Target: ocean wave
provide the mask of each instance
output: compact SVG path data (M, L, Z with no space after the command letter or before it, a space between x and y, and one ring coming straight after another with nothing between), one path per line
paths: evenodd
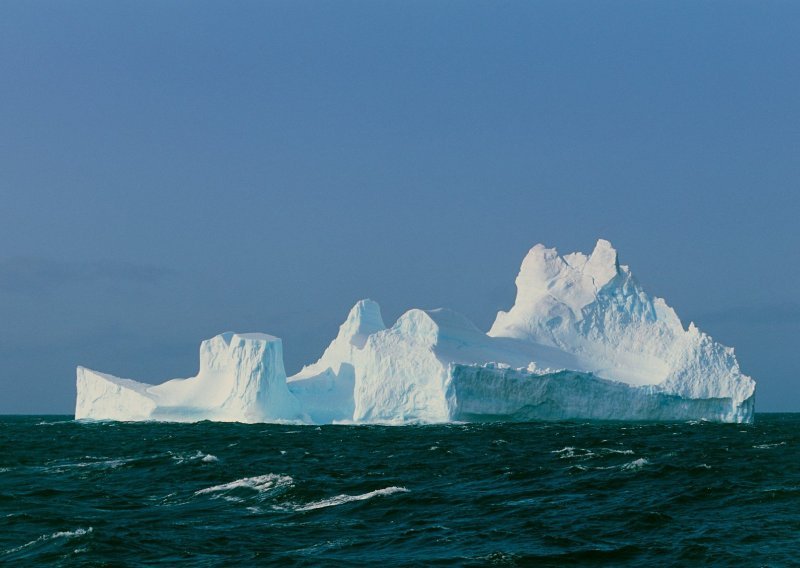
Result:
M211 454L207 454L199 450L192 454L173 454L170 452L172 459L176 461L178 465L200 461L204 463L210 463L220 461L217 457Z
M196 491L194 495L199 495L228 492L233 490L242 489L252 490L261 493L290 486L294 480L290 476L274 474L269 474L239 479L228 483L213 486Z
M601 451L607 454L633 455L634 454L633 450L625 449L626 450L621 450L610 448L601 448Z
M346 504L350 502L366 500L379 496L384 496L399 493L406 493L410 491L404 487L391 486L383 489L376 490L366 493L358 495L351 495L343 494L327 499L311 502L305 505L294 508L297 511L307 511Z
M587 449L570 446L567 446L559 450L550 451L550 453L558 455L559 459L589 459L596 456L597 454Z
M596 458L602 458L615 455L633 455L635 451L628 449L621 449L601 447L594 450L570 446L567 446L559 450L554 450L549 453L557 455L559 459L572 459L581 461ZM598 468L601 469L610 469L608 468Z
M115 469L137 460L137 458L112 458L89 456L85 456L81 459L88 460L76 462L72 461L59 463L52 463L43 468L44 471L54 473L62 473L67 470L75 468L110 469Z
M786 442L780 442L776 443L768 443L751 446L755 449L767 449L780 446L786 445Z
M796 415L761 415L747 433L739 433L740 426L651 425L621 432L619 423L472 424L465 433L462 425L414 427L408 430L370 426L306 428L300 433L282 437L282 431L299 428L222 423L85 425L34 426L42 417L0 419L0 432L7 442L1 465L11 470L0 474L0 519L5 523L0 542L0 566L150 565L176 558L199 565L284 564L289 565L426 564L486 565L497 550L517 557L496 559L499 563L566 565L700 565L714 563L749 565L756 556L763 565L782 566L794 563L800 505L800 414ZM220 460L214 464L202 461L212 454ZM730 534L748 535L732 544Z
M645 458L640 458L635 460L628 463L622 465L620 468L624 470L634 471L639 470L651 463Z
M777 487L770 487L758 490L760 491L758 492L771 494L774 496L780 494L789 495L793 495L800 494L800 486L781 486Z
M87 535L93 531L93 527L88 527L87 529L79 528L73 531L60 531L47 535L43 535L23 545L7 550L2 553L4 555L11 555L33 546L37 544L56 539L65 538L73 538Z
M577 448L572 446L567 446L559 450L554 450L549 453L558 454L561 459L571 458L576 456L576 451L581 456L583 456L583 453L588 451L581 448Z

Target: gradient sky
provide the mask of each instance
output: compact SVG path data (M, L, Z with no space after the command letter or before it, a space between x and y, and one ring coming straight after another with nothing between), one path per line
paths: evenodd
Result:
M196 373L198 342L225 330L264 331L282 337L288 372L318 357L355 301L368 296L381 304L387 324L411 307L452 307L488 330L496 312L513 303L515 275L526 250L540 241L565 252L591 250L597 237L609 238L649 292L666 298L680 316L736 349L743 370L758 380L758 411L800 411L798 368L800 253L800 2L166 2L5 2L0 3L0 405L0 413L69 413L74 409L76 364L149 382Z

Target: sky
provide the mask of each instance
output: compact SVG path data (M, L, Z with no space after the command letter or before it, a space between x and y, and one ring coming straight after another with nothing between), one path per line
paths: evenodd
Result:
M757 380L757 411L800 411L800 379L796 370L800 320L800 195L800 2L505 2L437 1L331 2L7 1L0 3L0 405L0 413L71 413L75 406L75 365L153 382L196 374L199 341L225 331L261 331L282 337L287 372L317 359L356 300L369 297L380 303L387 324L412 307L456 309L487 331L497 311L512 306L516 273L527 249L540 242L564 252L591 251L597 238L608 238L648 292L665 298L682 318L736 349L742 369Z

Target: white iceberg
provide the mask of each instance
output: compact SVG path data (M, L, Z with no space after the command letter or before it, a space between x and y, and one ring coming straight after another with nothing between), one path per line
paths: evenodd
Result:
M223 334L201 344L199 375L188 379L177 379L155 386L78 368L76 418L81 419L273 422L292 421L311 423L388 423L511 420L603 419L610 420L707 420L725 422L749 422L753 419L755 382L741 372L732 349L719 345L692 324L686 330L672 308L661 299L647 295L607 241L600 240L591 255L576 253L560 257L555 250L537 244L527 255L517 278L517 298L509 312L500 312L487 335L465 317L447 309L407 311L387 330L376 302L364 299L354 306L336 337L318 360L288 379L284 371L280 339L262 334Z
M195 421L203 420L255 422L295 421L308 419L297 400L288 390L283 360L281 339L268 335L257 333L243 334L225 333L200 343L200 369L197 376L186 379L174 379L158 385L151 385L96 372L82 367L77 368L77 388L76 419Z

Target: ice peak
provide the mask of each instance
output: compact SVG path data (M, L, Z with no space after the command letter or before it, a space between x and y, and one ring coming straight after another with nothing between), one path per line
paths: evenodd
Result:
M345 322L341 325L338 337L340 339L345 339L351 344L359 348L362 348L368 336L376 332L386 328L382 318L380 307L377 302L369 299L362 299L356 303L350 311Z
M386 329L381 314L379 304L369 299L362 299L355 304L342 324L336 337L325 350L319 360L312 364L303 367L300 372L293 376L290 380L300 380L318 375L330 369L338 376L344 363L352 367L352 359L355 351L363 349L369 336L379 331Z
M603 251L613 251L616 255L616 251L612 244L606 239L599 238L596 243L595 248L593 254L597 252L598 250Z
M599 239L594 249L583 268L583 273L592 278L597 288L599 288L611 281L619 272L620 267L617 252L608 240Z
M555 248L547 248L542 244L538 244L531 248L522 263L516 282L518 293L517 301L533 300L547 295L558 295L561 289L570 296L576 295L588 301L578 290L583 289L593 296L595 292L607 284L619 274L620 268L617 251L608 240L599 239L590 255L577 252L561 257Z
M566 265L554 248L547 248L541 244L537 244L528 252L523 261L515 282L518 290L517 301L532 300L547 294L549 281L557 277L564 269Z
M552 335L557 327L570 326L584 319L588 306L595 305L602 290L613 282L618 282L617 277L621 272L617 251L608 240L599 239L590 255L578 252L562 256L553 248L548 248L540 244L533 247L525 257L516 280L517 296L513 308L508 312L500 312L488 335L535 338L543 343L560 344Z

